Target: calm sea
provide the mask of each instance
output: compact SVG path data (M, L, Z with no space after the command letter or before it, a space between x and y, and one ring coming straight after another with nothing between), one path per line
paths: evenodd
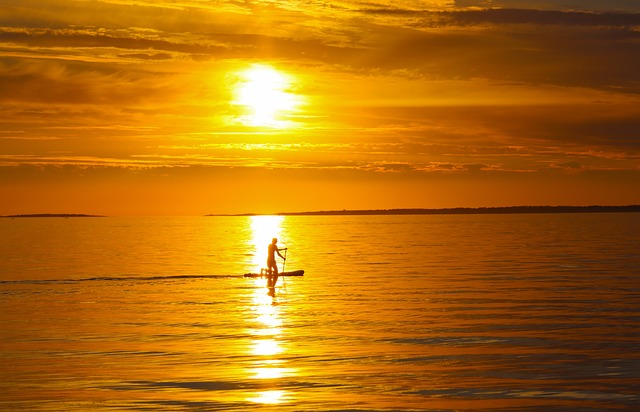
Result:
M0 219L0 411L36 411L485 411L631 411L640 409L640 214L536 214L520 215L271 217L40 218ZM288 250L285 270L305 269L305 277L280 280L275 298L267 295L264 280L241 277L264 266L267 246L273 236Z

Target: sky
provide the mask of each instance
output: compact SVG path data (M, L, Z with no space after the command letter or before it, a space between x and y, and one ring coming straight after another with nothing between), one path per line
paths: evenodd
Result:
M481 207L524 205L623 205L640 203L640 0L463 0L351 1L329 0L284 1L268 0L207 1L199 0L0 0L0 215L36 213L80 213L114 215L192 215L358 209Z

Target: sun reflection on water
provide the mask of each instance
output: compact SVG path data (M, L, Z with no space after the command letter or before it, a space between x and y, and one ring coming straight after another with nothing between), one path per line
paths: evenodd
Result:
M262 367L254 369L254 377L257 379L274 379L281 378L289 374L290 369L286 368L276 367Z
M276 339L262 339L255 341L253 353L259 356L270 356L278 354L282 352L283 350Z
M268 404L279 404L291 401L291 394L284 390L280 389L280 379L296 375L296 369L287 366L287 360L282 357L287 349L284 338L286 334L286 323L282 317L283 307L278 304L277 298L268 295L263 283L255 278L255 288L250 300L251 304L249 308L252 315L247 318L249 325L248 332L252 336L251 343L248 349L253 360L247 372L251 378L261 381L261 390L250 394L247 400L253 403ZM255 243L268 245L269 241L280 228L281 219L256 219L252 225Z
M285 391L281 390L268 390L266 391L258 392L255 397L247 399L252 402L266 404L275 404L282 403L285 396Z
M295 375L296 371L288 366L282 356L287 350L284 337L286 331L282 313L283 307L279 305L278 298L273 295L268 295L264 279L253 279L255 287L250 298L250 311L252 315L246 319L249 324L249 332L252 337L248 350L253 360L247 371L251 378L261 380L261 390L251 394L247 400L254 403L271 404L279 404L290 400L291 396L287 391L280 389L280 379ZM254 251L252 261L253 269L257 273L266 266L267 254L267 249L273 238L278 238L280 247L284 216L251 216L250 221L251 237L248 241Z
M280 319L275 316L271 313L267 314L261 314L258 318L257 320L262 323L272 328L276 328L280 326L282 323Z

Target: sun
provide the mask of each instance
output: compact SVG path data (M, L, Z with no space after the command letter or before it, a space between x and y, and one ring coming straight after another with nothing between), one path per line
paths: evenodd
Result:
M239 73L239 80L235 87L235 97L234 104L243 107L243 113L238 119L243 125L282 128L290 127L294 123L291 119L298 109L301 103L301 97L292 92L292 77L268 65L260 64L255 64Z

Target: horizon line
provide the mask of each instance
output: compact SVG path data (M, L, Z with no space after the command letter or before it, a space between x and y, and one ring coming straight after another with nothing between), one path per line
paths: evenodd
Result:
M365 215L401 215L440 214L513 214L542 213L606 213L629 212L640 212L640 204L632 204L628 205L588 205L584 206L564 205L553 206L549 205L534 206L532 205L500 206L434 208L399 208L377 209L342 209L307 211L294 211L270 213L214 213L202 215L115 215L68 213L29 213L5 215L0 215L0 218L36 218L40 217L49 218L101 217L134 216L142 217L147 216L181 216L228 217L273 216L310 216Z

